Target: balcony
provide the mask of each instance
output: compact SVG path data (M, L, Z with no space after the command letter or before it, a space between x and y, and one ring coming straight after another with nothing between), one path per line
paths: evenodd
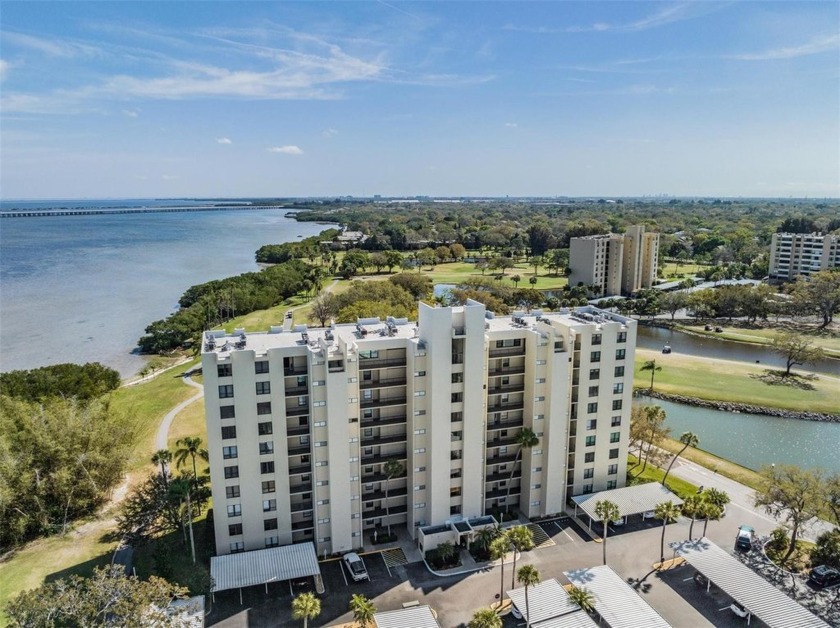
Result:
M307 455L311 453L311 444L306 444L302 445L289 446L287 451L289 456Z
M304 465L290 466L289 469L289 475L302 475L311 473L312 468L311 464L308 463Z
M361 389L369 389L386 387L391 386L404 386L407 382L406 377L402 377L376 380L364 380L360 382L359 387Z
M377 427L404 424L406 423L406 418L405 414L400 416L373 418L365 418L361 419L361 427Z
M521 383L504 385L489 387L487 391L490 395L500 394L514 392L524 392L525 386L524 382Z
M286 416L302 416L310 414L309 405L303 406L298 406L290 408L286 408Z
M494 440L487 441L486 446L487 449L499 447L504 446L508 446L516 444L517 435L512 435L507 437L494 439Z
M520 365L515 365L511 366L503 367L492 368L488 370L488 375L491 377L514 374L523 374L525 371L525 365L524 364Z
M407 460L406 450L401 452L382 454L374 454L362 457L360 462L364 465L368 465L386 462L390 460Z
M362 474L362 479L363 483L373 483L387 481L388 477L383 473L379 472L380 473L372 473ZM390 478L392 480L397 480L408 477L404 471L401 475Z
M310 430L309 424L301 426L299 425L291 427L287 427L287 436L291 437L296 436L301 436L309 434Z
M304 502L292 503L290 507L290 512L296 512L311 511L313 508L313 501L306 501Z
M510 410L522 410L524 407L524 401L522 400L489 406L488 405L487 412L489 413L505 411Z
M494 431L499 430L521 428L524 424L524 419L520 417L519 419L513 419L513 420L488 422L487 427L487 431Z
M391 398L363 400L360 407L364 408L383 407L398 405L406 405L406 397L394 397Z
M493 466L501 464L505 464L513 462L516 460L516 454L508 454L499 456L492 457L488 457L485 462L486 466Z
M284 376L290 376L303 375L307 374L308 370L307 365L295 365L295 366L284 368Z
M363 502L370 501L377 501L384 500L386 496L384 490L378 490L373 492L362 494L360 498ZM404 497L407 493L407 487L393 487L388 492L388 498L389 500L396 497Z
M498 472L485 476L485 483L492 483L502 481L508 481L512 479L516 479L521 478L521 469L517 469L514 473L511 479L510 472Z
M381 508L368 510L362 512L362 517L365 519L374 519L391 517L397 515L405 514L407 511L407 505L393 505L387 512L385 508Z
M308 386L296 386L292 387L285 387L285 396L296 396L307 395L309 392Z
M489 350L489 357L492 358L516 356L525 355L525 348L524 344L519 346L504 347L498 348L493 348Z
M312 529L314 528L314 524L313 520L306 520L293 522L292 521L291 528L293 531L297 530Z
M403 434L386 436L383 437L379 436L362 437L361 442L362 446L373 446L399 443L403 443L407 441L407 436L404 432Z
M378 369L392 367L406 366L406 360L405 356L400 358L378 359L370 359L372 358L365 359L363 358L359 360L359 370L361 371L373 369Z
M290 494L300 494L310 492L312 491L312 483L303 483L296 485L292 485L289 490Z
M485 499L491 499L508 496L508 494L512 495L518 495L521 491L521 487L517 486L511 486L509 492L507 488L495 489L494 490L485 492Z

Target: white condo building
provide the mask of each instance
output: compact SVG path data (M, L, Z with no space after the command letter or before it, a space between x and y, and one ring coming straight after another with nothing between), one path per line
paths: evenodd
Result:
M628 226L624 234L607 234L570 238L570 270L569 285L573 286L579 283L599 287L602 296L631 295L639 290L652 287L657 277L659 249L659 233L646 232L644 225Z
M555 313L532 312L497 318L481 304L473 301L462 307L433 307L420 302L417 322L371 319L314 330L288 323L267 333L206 332L202 357L217 554L222 554L311 541L322 555L363 547L363 538L384 524L403 525L414 539L420 529L513 509L532 517L562 512L570 496L619 487L625 484L636 328L636 321L590 307ZM531 428L540 442L520 452L515 438L523 428ZM399 462L399 473L390 478L385 467L391 460Z
M774 233L771 241L769 265L769 277L777 279L791 280L801 275L806 276L819 271L840 267L840 236L820 233L801 234L797 233Z

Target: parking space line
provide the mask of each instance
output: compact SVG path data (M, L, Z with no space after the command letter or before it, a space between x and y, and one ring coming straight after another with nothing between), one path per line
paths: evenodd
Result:
M342 565L343 561L342 559L339 563L340 570L345 583L345 586L349 587L349 584L346 577L343 564Z
M382 559L387 571L388 571L389 578L392 577L388 563L384 555L384 553L381 553L380 556Z

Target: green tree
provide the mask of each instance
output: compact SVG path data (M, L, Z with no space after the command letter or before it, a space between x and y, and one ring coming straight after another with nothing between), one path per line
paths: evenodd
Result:
M384 253L376 252L369 255L369 262L375 269L377 274L380 273L382 268L387 266L388 261Z
M476 611L468 624L468 628L502 628L503 624L502 620L492 608L483 608Z
M517 579L520 584L524 586L525 590L526 611L525 615L526 623L526 627L530 628L531 624L530 616L529 595L529 587L538 585L540 582L540 575L538 570L532 565L524 565L517 572Z
M500 593L500 602L504 600L504 562L506 554L510 551L510 542L506 535L501 535L492 541L490 545L490 555L492 560L501 560Z
M660 554L660 562L664 562L664 546L666 525L669 521L676 520L680 515L680 507L672 502L668 501L657 505L654 512L654 516L658 519L662 520L663 524L662 528Z
M695 522L698 517L702 517L706 511L706 502L704 496L700 494L686 496L682 506L682 514L685 516L690 518L691 522L689 532L689 540L693 539L693 527Z
M794 465L781 464L773 466L765 466L761 468L762 486L755 492L754 501L756 507L763 507L766 512L776 518L783 518L791 531L790 544L787 552L781 561L783 565L794 552L798 535L803 525L813 517L818 515L824 507L825 483L821 470L806 470Z
M569 598L582 609L587 613L591 613L595 611L595 598L589 590L583 587L572 585L568 591Z
M308 316L310 321L318 321L321 327L326 327L328 322L338 314L338 305L335 296L330 292L325 292L315 297L311 302L311 310Z
M533 533L532 530L525 526L519 525L507 529L504 534L506 535L510 544L513 548L513 558L512 571L515 576L516 573L517 552L531 551L534 547ZM512 589L514 586L513 575L512 577Z
M653 392L654 383L654 379L655 373L661 371L662 367L657 365L655 359L647 361L640 367L640 371L651 371L651 380L650 391Z
M512 282L518 287L518 284L521 280L521 276L518 274L516 274L511 277Z
M404 259L402 254L398 251L393 250L389 250L384 252L386 260L386 265L389 273L391 273L394 267L401 267Z
M12 626L23 628L50 628L57 626L72 628L85 628L93 626L101 626L127 628L144 628L148 626L182 626L188 609L170 609L169 605L173 600L186 597L188 589L174 585L159 577L152 576L146 581L126 576L122 564L106 567L96 567L90 579L75 575L45 583L38 588L19 594L6 605L5 612Z
M772 349L783 357L786 362L786 367L785 376L789 376L792 367L796 365L802 365L807 363L811 363L822 358L824 354L820 347L815 347L807 337L797 333L789 332L780 332L774 336L771 345Z
M437 555L443 565L449 565L456 560L455 559L458 553L458 549L450 541L444 541L439 544L436 549Z
M81 402L89 401L117 389L121 383L120 374L115 370L96 362L82 365L68 363L56 364L29 370L16 370L0 373L0 394L33 402L41 401L52 397L73 398Z
M193 473L193 477L197 487L197 457L205 461L209 461L209 455L207 450L202 447L202 439L199 437L184 437L176 441L177 448L174 455L177 468L182 468L189 457L192 461Z
M184 513L188 523L189 535L191 554L193 565L196 561L194 536L193 531L192 506L191 497L192 488L190 480L179 478L172 481L169 487L169 493L173 498L183 502L185 505Z
M671 315L671 320L673 321L677 312L682 309L684 309L688 306L689 298L687 293L680 291L675 291L662 294L659 299L659 305L661 309Z
M367 628L374 624L374 616L376 612L376 608L373 602L362 594L353 594L350 603L350 609L353 614L354 620L360 628Z
M812 565L827 565L836 569L840 569L840 530L835 529L824 532L817 537L816 544L810 554L810 561Z
M799 278L794 286L793 294L794 302L801 310L811 311L822 317L823 321L822 327L826 327L833 321L833 317L840 307L840 270L833 269L818 272L813 274L808 278Z
M602 544L603 564L607 565L606 549L608 534L608 525L621 517L620 511L618 505L608 500L600 500L596 503L595 514L603 524L603 540Z
M292 602L292 614L294 619L303 619L304 624L304 628L308 627L308 620L316 618L321 613L321 604L319 599L312 592L306 592L298 595Z
M703 534L704 538L706 535L708 524L710 520L717 521L723 516L723 508L712 502L705 499L702 506L703 509L701 515L704 520Z
M389 495L390 480L403 474L404 468L400 462L392 459L386 462L383 469L386 477L385 492L385 502L388 531L389 537L391 534L390 508Z
M167 468L172 459L172 452L167 449L162 449L157 451L152 455L151 460L152 464L159 465L161 472L161 477L165 483L168 483L168 473Z
M462 244L458 243L454 243L450 245L451 257L456 260L463 260L466 254L466 249Z
M672 459L667 469L662 481L662 485L666 487L666 481L672 467L676 461L684 452L688 447L692 447L696 448L699 444L699 440L698 436L691 432L685 432L679 437L679 442L683 444L682 448Z
M532 448L539 444L539 439L534 431L527 427L521 429L515 438L515 443L519 446L512 466L508 482L505 503L505 507L508 507L507 501L510 495L511 486L517 465L521 459L523 450Z
M658 448L660 444L670 433L670 429L664 426L666 415L665 411L659 406L654 405L644 407L640 418L643 423L642 428L644 434L643 438L647 442L647 446L644 456L642 472L644 472L650 458Z
M727 504L731 501L729 495L724 491L711 487L704 490L702 494L705 500L718 506L719 508L724 509Z

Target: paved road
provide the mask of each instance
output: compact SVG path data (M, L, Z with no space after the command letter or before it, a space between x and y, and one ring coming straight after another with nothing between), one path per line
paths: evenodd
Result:
M199 390L197 394L183 402L179 404L168 413L166 415L161 422L156 435L155 446L155 450L168 449L168 434L172 423L176 416L185 408L194 402L203 397L204 393L203 386L195 382L191 378L192 372L188 372L183 375L182 380L185 384L193 387Z

